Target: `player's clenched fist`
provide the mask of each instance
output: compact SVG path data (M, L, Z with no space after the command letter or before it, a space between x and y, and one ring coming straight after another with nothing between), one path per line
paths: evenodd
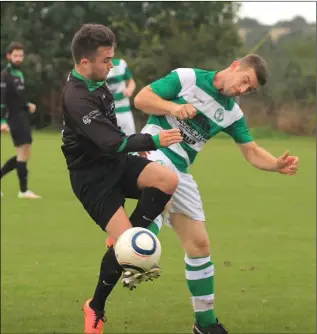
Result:
M162 130L159 134L160 145L163 147L167 147L174 144L178 143L182 141L182 138L181 133L179 129L172 129L168 130Z
M176 117L180 119L184 119L191 118L195 117L196 113L196 110L194 106L190 104L180 104L182 105L175 104L174 108L171 111L171 115Z

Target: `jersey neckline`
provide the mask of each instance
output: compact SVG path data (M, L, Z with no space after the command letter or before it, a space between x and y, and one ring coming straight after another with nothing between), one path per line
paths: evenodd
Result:
M71 72L73 77L84 82L87 86L89 91L93 91L100 87L104 85L105 81L106 80L100 81L96 81L90 80L86 78L81 75L74 69L73 68L72 72Z

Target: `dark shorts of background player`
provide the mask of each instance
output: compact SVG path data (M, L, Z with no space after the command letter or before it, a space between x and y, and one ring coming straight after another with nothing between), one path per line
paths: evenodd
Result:
M111 168L107 166L103 165L97 167L70 171L70 177L72 188L76 196L90 216L103 231L111 218L120 207L124 206L125 198L139 199L142 191L138 188L137 181L139 176L144 169L151 161L141 157L129 154L125 159Z
M27 144L31 144L32 142L31 130L30 123L28 118L28 114L25 112L21 112L11 117L7 120L8 125L10 129L10 133L15 147L18 147Z

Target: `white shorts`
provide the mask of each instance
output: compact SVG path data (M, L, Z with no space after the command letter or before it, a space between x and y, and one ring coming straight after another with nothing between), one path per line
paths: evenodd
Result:
M133 116L132 111L128 111L126 112L116 113L116 116L118 124L122 129L122 130L125 134L129 136L130 135L135 134L135 125Z
M184 215L193 220L200 221L205 221L205 217L201 197L198 188L197 184L194 180L191 174L183 173L177 170L173 164L165 154L159 150L155 151L152 151L148 154L147 159L154 161L169 168L174 171L178 175L179 183L177 188L175 192L172 197L171 205L169 209L169 213L179 213Z

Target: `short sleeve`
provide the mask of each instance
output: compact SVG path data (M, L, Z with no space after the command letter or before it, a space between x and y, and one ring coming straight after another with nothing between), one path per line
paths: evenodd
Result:
M250 135L248 127L245 120L244 116L241 117L241 118L233 123L228 127L223 130L223 132L224 132L231 136L235 141L236 142L242 144L250 142L254 140L252 136Z
M173 71L164 77L150 84L150 86L155 94L166 100L172 100L176 98L180 92L181 90L181 84L179 78L179 77L176 71Z

